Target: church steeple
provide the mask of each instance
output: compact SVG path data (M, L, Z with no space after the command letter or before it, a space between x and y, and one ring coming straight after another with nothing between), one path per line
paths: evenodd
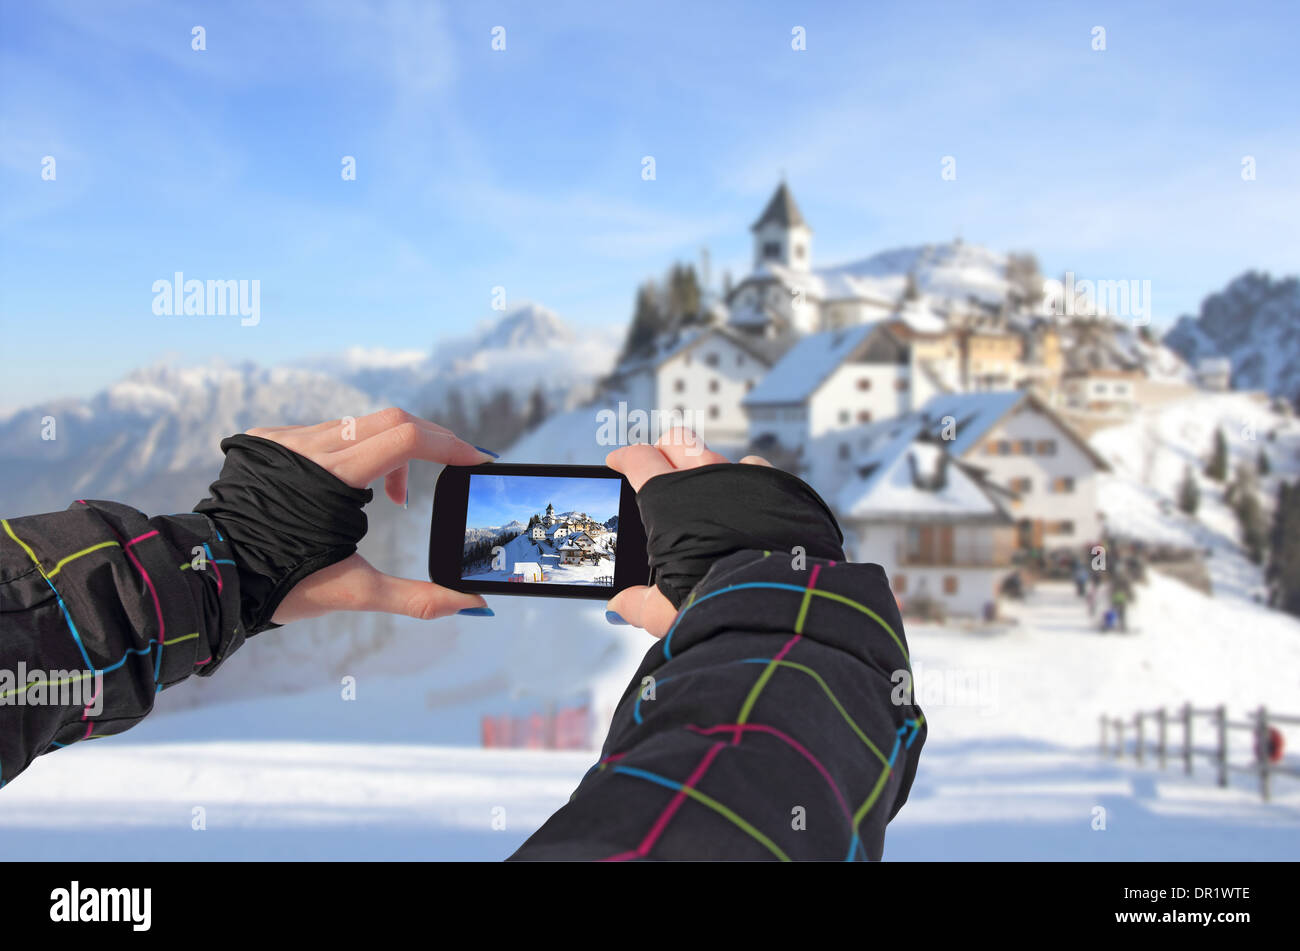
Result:
M803 217L786 183L782 181L760 217L751 227L754 237L755 268L760 268L766 263L775 263L794 270L807 271L811 269L811 229Z

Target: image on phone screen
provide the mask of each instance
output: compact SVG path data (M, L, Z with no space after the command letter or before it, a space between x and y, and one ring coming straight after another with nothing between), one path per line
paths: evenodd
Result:
M462 581L505 582L613 587L621 488L619 478L556 477L472 473L469 482L461 572Z

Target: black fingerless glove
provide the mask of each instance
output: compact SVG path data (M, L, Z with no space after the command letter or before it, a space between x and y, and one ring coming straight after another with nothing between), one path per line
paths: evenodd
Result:
M724 463L679 470L649 479L636 496L646 534L651 580L678 609L715 561L743 550L793 551L797 545L807 556L845 561L842 532L828 506L810 486L794 475L768 466Z
M226 457L219 479L210 486L211 497L200 502L193 511L209 516L233 550L240 582L241 620L246 637L279 626L269 621L283 598L300 580L353 554L368 527L363 508L374 496L370 489L354 489L312 461L275 442L241 433L219 443Z

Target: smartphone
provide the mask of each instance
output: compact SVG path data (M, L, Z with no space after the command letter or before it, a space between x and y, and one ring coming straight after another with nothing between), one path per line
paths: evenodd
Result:
M434 583L472 593L597 599L606 600L624 588L648 583L649 572L644 530L632 487L621 474L605 466L490 464L470 467L444 467L436 483L428 554L429 576Z

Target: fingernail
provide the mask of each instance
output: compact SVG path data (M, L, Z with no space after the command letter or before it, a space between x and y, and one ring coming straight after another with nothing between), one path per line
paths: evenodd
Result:
M481 452L494 458L499 458L499 454L490 450L488 450L482 447L475 446L474 448Z
M409 486L406 490L406 494L404 499L403 508L407 510L409 503Z
M616 612L607 610L605 616L608 623L616 625L626 625L629 623Z
M458 610L457 614L462 616L477 617L491 617L495 616L494 611L489 607L476 607Z

